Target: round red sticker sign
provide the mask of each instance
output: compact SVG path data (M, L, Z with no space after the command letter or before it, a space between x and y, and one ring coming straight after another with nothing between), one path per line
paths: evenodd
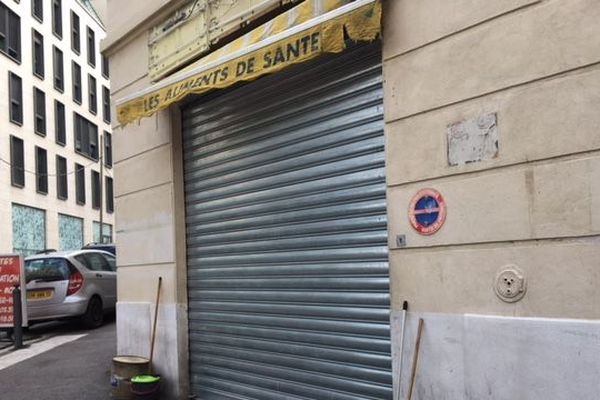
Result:
M409 219L412 226L417 232L423 235L430 235L436 233L444 224L446 217L446 204L441 194L437 191L433 189L422 189L414 196L410 204L409 211Z

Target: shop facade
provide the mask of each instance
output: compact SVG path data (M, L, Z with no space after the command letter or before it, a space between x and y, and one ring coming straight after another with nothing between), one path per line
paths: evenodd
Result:
M109 35L103 51L111 57L112 95L119 121L114 125L116 238L119 249L118 353L147 355L157 277L164 280L155 359L158 370L166 379L165 396L206 399L378 399L407 398L418 319L424 319L414 399L533 399L592 398L597 391L600 284L596 263L600 253L600 118L598 114L600 78L599 7L593 1L521 0L457 5L439 1L316 1L242 2L231 12L227 2L149 2L145 6L108 1ZM187 33L183 16L209 20L202 40L176 42L176 29ZM403 301L409 308L403 347L401 319Z

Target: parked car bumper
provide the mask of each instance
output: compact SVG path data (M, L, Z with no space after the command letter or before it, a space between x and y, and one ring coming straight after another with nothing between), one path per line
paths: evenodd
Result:
M47 320L81 316L86 312L88 302L86 298L79 297L67 298L64 302L57 304L52 304L41 306L33 304L28 302L27 308L28 320L32 321Z

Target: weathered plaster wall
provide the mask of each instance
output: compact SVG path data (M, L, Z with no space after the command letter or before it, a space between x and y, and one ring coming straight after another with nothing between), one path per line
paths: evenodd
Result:
M600 3L593 0L520 0L484 1L401 0L385 2L384 59L389 231L395 352L398 348L399 316L403 300L408 300L413 324L419 314L425 317L425 335L415 399L551 399L594 398L598 392L596 380L600 361L582 355L586 352L600 350L600 300L598 296L600 244L600 117L597 111L600 104ZM447 130L449 125L495 113L500 144L496 158L453 166L448 161ZM444 195L449 208L445 226L430 238L416 233L408 222L409 201L420 188L433 187ZM500 267L516 263L529 281L527 295L517 303L504 303L494 293L494 279ZM406 247L397 248L396 235L406 235ZM406 337L407 352L411 353L415 338ZM545 368L565 359L564 368Z
M164 377L164 398L187 398L187 298L185 280L186 272L184 238L182 218L183 190L180 174L181 153L177 113L173 118L170 111L166 111L124 127L114 122L114 135L116 238L119 247L118 268L117 345L119 354L149 355L152 322L158 277L163 277L154 360L156 371ZM110 32L105 50L110 57L113 108L116 100L149 85L148 70L148 26L139 25L148 18L159 13L169 1L156 1L143 3L108 1L108 28ZM124 32L134 32L124 36Z

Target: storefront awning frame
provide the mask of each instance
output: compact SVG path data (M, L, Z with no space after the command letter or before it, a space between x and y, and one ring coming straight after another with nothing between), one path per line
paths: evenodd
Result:
M153 114L167 107L174 102L181 100L181 96L174 96L178 98L170 102L148 109L145 104L141 110L139 102L145 97L169 87L185 81L254 53L317 27L325 23L341 18L365 7L377 5L380 20L380 0L357 0L351 3L347 4L281 32L275 34L239 50L231 52L216 60L206 63L201 59L196 62L198 66L194 67L193 64L184 71L162 80L155 84L117 100L116 103L119 122L123 125ZM372 40L380 33L380 21L377 21L378 25L375 35L371 31L364 35L359 35L360 39ZM257 75L253 79L269 73L276 72L277 71L266 71ZM132 102L138 102L132 112ZM334 50L333 52L340 51L344 48ZM189 94L193 94L197 91L190 91ZM239 79L243 81L252 79ZM214 89L223 87L215 86ZM310 57L305 60L314 58Z

